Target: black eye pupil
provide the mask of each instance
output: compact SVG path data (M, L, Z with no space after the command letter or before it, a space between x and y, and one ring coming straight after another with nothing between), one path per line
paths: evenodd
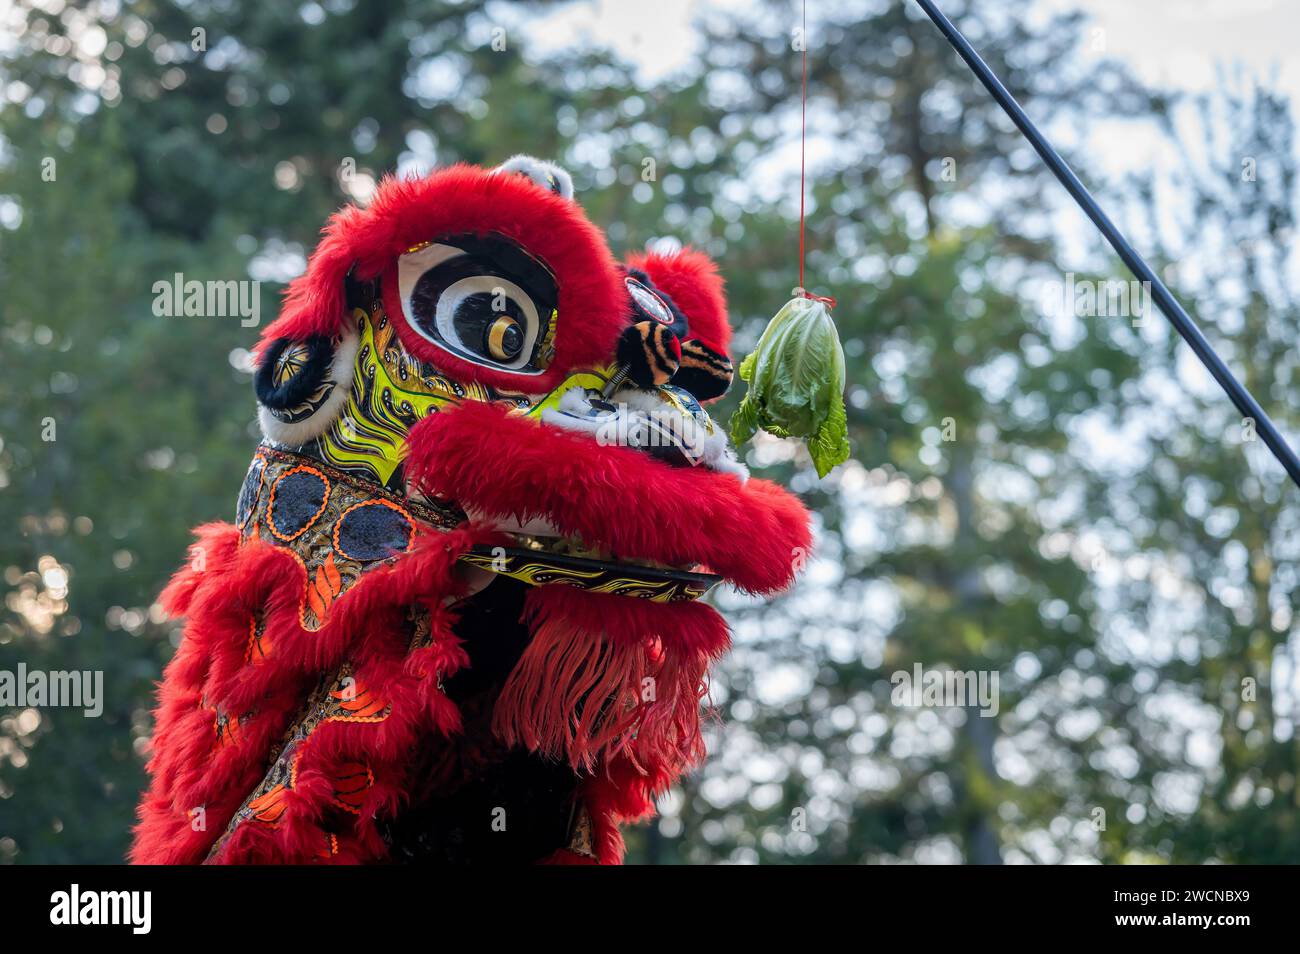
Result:
M459 339L470 349L499 362L510 362L517 358L524 349L526 335L518 303L503 293L476 292L467 296L456 305L453 319Z

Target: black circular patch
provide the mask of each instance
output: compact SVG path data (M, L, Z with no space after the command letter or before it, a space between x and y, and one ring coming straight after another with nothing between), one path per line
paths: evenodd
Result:
M372 501L352 507L343 515L335 529L334 540L336 549L346 557L365 562L383 559L406 550L410 545L413 532L413 524L410 518L397 507L378 501Z
M324 510L330 490L329 482L321 473L312 468L300 466L291 469L280 476L272 486L268 518L273 534L283 540L292 540L309 528Z
M263 355L254 377L255 391L259 402L270 410L283 411L295 408L309 400L325 381L334 357L336 343L325 336L314 335L300 341L288 338L275 339Z
M237 505L236 520L237 526L241 529L246 525L256 506L260 494L266 462L263 457L259 456L254 458L247 473L238 498Z

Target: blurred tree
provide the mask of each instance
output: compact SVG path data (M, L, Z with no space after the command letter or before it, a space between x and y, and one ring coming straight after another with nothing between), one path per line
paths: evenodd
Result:
M825 530L809 584L778 607L731 606L742 637L718 696L724 708L721 753L670 808L682 860L882 860L1119 859L1150 832L1130 831L1112 718L1135 699L1133 661L1100 654L1095 639L1104 622L1087 557L1072 542L1103 516L1082 506L1101 492L1104 480L1071 437L1084 416L1124 401L1141 340L1124 322L1079 321L1043 310L1042 282L1061 278L1044 170L931 26L905 4L872 3L826 14L810 24L809 129L815 151L809 266L818 289L838 295L836 314L850 358L850 422L858 459L818 486L791 446L760 442L754 460L799 468L792 480L819 504ZM1083 23L1076 15L1037 23L982 4L951 10L1030 112L1072 119L1165 110L1113 65L1075 55ZM710 86L761 157L788 147L799 126L797 8L779 2L717 27L708 44ZM732 300L753 328L781 302L795 279L792 226L769 227L727 247ZM914 666L999 674L1000 717L982 718L974 707L909 709L891 701L891 677ZM1150 751L1144 769L1158 775L1171 764ZM1094 279L1122 275L1102 260Z
M1296 642L1294 594L1300 574L1295 492L1253 430L1190 361L1177 361L1173 336L1157 326L1146 333L1144 388L1114 423L1150 444L1150 467L1116 466L1108 472L1105 495L1094 505L1112 510L1125 539L1107 561L1129 569L1113 582L1124 611L1102 635L1113 654L1138 666L1135 689L1114 728L1139 756L1142 787L1127 798L1146 838L1163 856L1188 863L1210 858L1239 863L1296 863L1300 858L1297 719L1300 715L1300 649ZM1294 258L1297 167L1295 125L1289 101L1242 75L1226 76L1221 89L1168 119L1181 161L1170 163L1169 191L1187 201L1160 200L1162 184L1144 176L1134 191L1140 214L1168 224L1153 236L1171 279L1195 302L1214 343L1285 433L1297 433L1297 319L1300 315L1300 286ZM1183 394L1166 415L1142 414L1141 405L1173 383Z

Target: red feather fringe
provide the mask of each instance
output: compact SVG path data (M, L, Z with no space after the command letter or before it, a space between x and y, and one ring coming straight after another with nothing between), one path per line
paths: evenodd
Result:
M700 728L700 701L707 691L707 668L728 646L727 623L703 602L658 604L617 596L589 593L554 584L528 593L525 614L534 635L498 698L493 721L494 732L510 745L518 744L550 757L567 759L574 768L590 770L622 753L643 773L646 765L670 767L674 773L698 761L705 754Z
M244 822L223 845L216 861L237 863L359 862L381 860L386 850L374 826L375 814L393 814L407 795L406 766L412 747L460 730L459 711L437 688L438 680L467 663L444 602L462 589L453 569L459 552L495 536L468 530L422 536L406 557L365 574L335 605L324 627L308 634L299 626L298 609L306 585L305 572L289 553L264 542L244 542L234 526L215 524L199 528L196 558L177 574L160 599L170 614L188 616L184 638L161 683L150 763L151 785L141 803L131 859L135 863L196 863L203 860L247 796L263 778L271 754L321 677L352 661L358 683L389 703L388 717L377 723L335 722L319 726L299 748L293 787L282 797L283 810L273 824ZM407 607L422 606L430 615L431 645L410 653ZM261 613L269 656L253 663L246 659L250 614ZM358 764L366 769L367 790L351 794L348 811L338 810L336 779L356 775ZM218 705L236 727L220 739L216 731Z

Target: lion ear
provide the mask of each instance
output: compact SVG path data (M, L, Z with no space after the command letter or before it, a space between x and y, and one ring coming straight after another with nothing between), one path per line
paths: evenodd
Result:
M543 188L564 198L573 200L574 191L572 178L568 172L556 164L523 154L518 154L505 161L493 171L497 173L513 173L522 175L530 179Z
M723 280L711 258L701 251L688 247L667 254L653 251L629 256L627 265L646 274L656 288L666 294L685 317L690 337L703 343L710 351L722 356L726 355L731 337Z
M321 435L340 415L348 399L360 342L356 331L335 336L311 335L301 339L279 337L264 341L254 376L254 385L258 403L258 419L264 435L268 440L287 447L298 447Z

